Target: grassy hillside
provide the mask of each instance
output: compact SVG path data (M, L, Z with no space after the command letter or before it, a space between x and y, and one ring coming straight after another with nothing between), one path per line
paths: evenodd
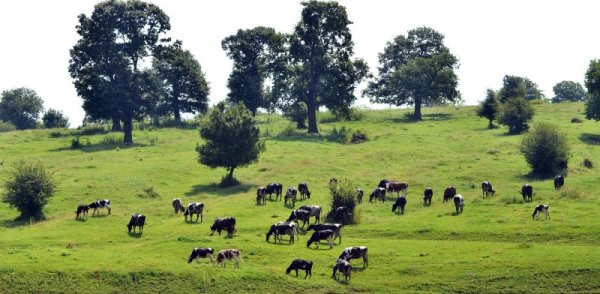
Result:
M404 120L404 110L365 111L363 120L320 124L322 135L280 135L289 124L276 115L258 117L267 148L257 164L234 172L243 185L223 190L216 185L225 173L224 169L211 170L198 164L194 148L200 140L197 130L177 129L135 130L134 145L130 147L119 144L120 134L81 135L82 149L71 149L72 131L64 130L59 134L44 130L0 133L0 183L4 181L13 162L24 157L38 159L55 172L60 190L45 208L46 221L26 224L15 222L18 212L0 203L0 282L4 292L157 292L205 291L234 293L313 292L485 292L600 291L600 228L597 221L600 208L599 192L600 124L585 120L581 124L570 123L572 117L582 118L583 105L578 102L556 105L537 105L535 120L554 123L567 133L572 150L563 192L554 192L551 179L529 178L529 169L518 149L521 136L508 136L504 128L488 130L486 120L475 117L473 107L425 109L423 122L415 123ZM342 228L343 243L331 249L323 243L318 250L304 246L309 237L303 235L294 245L266 243L265 234L271 224L287 218L291 210L279 202L268 202L266 206L255 206L255 188L277 180L287 187L306 181L314 197L299 204L319 204L328 212L330 200L327 185L329 177L348 179L368 193L384 178L406 181L410 184L405 216L391 213L391 201L384 204L364 202L358 208L359 224ZM360 259L352 262L357 268L348 284L331 279L331 267L345 246L369 246L370 266L362 271ZM212 267L207 260L187 265L187 258L194 247L237 248L242 250L243 261L238 271L229 263L226 269ZM169 202L176 196L185 202L205 202L204 223L185 223L181 214L175 215ZM111 199L114 213L76 222L74 210L78 204L105 198ZM366 143L346 145L327 141L327 133L342 126L365 131L371 139ZM209 225L218 216L236 216L239 230L232 239L210 235ZM295 257L314 260L313 277L307 280L285 275L285 269ZM443 187L453 184L466 199L463 215L455 216L453 204L441 202ZM129 236L125 226L134 211L148 216L143 237ZM531 220L532 207L544 203L551 205L551 220ZM533 203L521 204L519 190L524 182L532 183L535 193ZM483 199L479 183L487 179L495 185L496 196ZM434 199L431 208L421 205L423 188L434 188ZM157 198L138 197L149 186L161 195ZM580 165L585 157L597 166L589 169Z

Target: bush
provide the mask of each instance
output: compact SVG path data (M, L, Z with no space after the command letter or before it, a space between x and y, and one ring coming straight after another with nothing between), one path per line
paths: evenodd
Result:
M576 200L585 198L585 196L584 192L572 187L563 187L560 191L560 195L559 193L560 198L567 199Z
M7 132L16 130L16 126L10 122L8 122L0 120L0 133L3 132Z
M352 134L351 143L356 144L362 143L368 141L368 137L366 133L361 132L360 130L357 130L353 133Z
M336 142L344 144L348 142L350 140L351 136L351 129L344 126L343 126L338 130L334 125L334 127L331 133L329 134L328 139L329 141Z
M356 195L356 191L355 187L351 181L347 180L338 180L337 182L329 186L330 193L332 197L331 207L331 211L328 213L327 218L333 221L341 221L345 224L352 223L357 223L357 216L355 212L356 203L355 200ZM349 212L343 220L336 219L335 212L337 207L345 207Z
M21 212L20 219L25 220L32 218L36 220L44 219L42 209L48 203L48 198L53 196L57 186L53 178L52 173L47 171L39 161L24 161L22 160L15 163L14 168L11 172L8 179L4 185L4 192L2 201L17 209Z
M528 122L533 118L534 112L533 108L528 101L521 97L518 97L509 99L502 105L500 115L497 121L501 124L508 126L510 134L518 134L528 130L529 127Z
M582 163L582 165L589 169L593 168L593 164L591 160L587 158L585 158Z
M60 111L52 109L49 109L43 116L42 118L43 124L45 128L68 128L69 124L68 118Z
M79 137L75 137L77 138L72 139L71 144L71 149L78 149L82 147L82 143L81 145Z
M77 129L79 134L82 135L92 135L108 133L102 124L90 123L92 124L86 124L85 126L79 127Z
M562 169L567 167L570 147L567 141L566 135L559 130L557 126L549 123L537 123L533 129L524 136L519 150L524 154L526 160L533 170L533 173L546 176L558 172Z

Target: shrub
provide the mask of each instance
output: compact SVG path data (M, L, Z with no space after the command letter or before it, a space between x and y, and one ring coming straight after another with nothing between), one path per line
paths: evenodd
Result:
M566 135L559 130L557 126L549 123L537 123L533 129L524 136L519 150L524 154L526 160L533 170L534 174L545 175L549 175L554 173L567 166L570 147L567 141Z
M585 196L584 192L572 187L563 187L560 191L560 195L559 193L560 198L570 199L575 200L579 199L583 199Z
M278 136L281 137L288 137L293 136L298 134L297 131L297 130L293 123L289 123L279 134Z
M0 120L0 133L3 132L7 132L16 130L16 126L13 123Z
M585 158L582 163L582 165L589 169L593 168L593 164L591 160L587 158Z
M328 186L332 197L331 201L331 211L328 213L327 218L336 221L340 221L335 219L335 212L336 208L341 207L346 207L349 213L345 219L341 220L344 224L353 223L357 223L358 218L355 212L356 203L355 200L356 195L356 191L355 187L351 181L343 179L344 180L338 180L337 183Z
M68 118L60 111L52 109L49 109L43 116L42 118L43 124L45 128L68 128L69 124Z
M103 137L101 141L102 144L105 144L112 145L121 143L121 139L116 134L112 133L114 134L108 134Z
M82 147L82 143L81 145L79 137L75 137L77 138L72 139L71 144L71 149L78 149Z
M338 130L334 125L334 127L331 133L329 134L328 139L330 141L336 142L344 144L348 142L350 140L351 134L351 129L344 126L343 126Z
M32 219L39 220L44 218L42 210L48 201L48 198L53 196L57 186L53 178L53 174L47 171L39 161L24 161L22 160L15 163L14 167L4 185L4 192L2 201L19 210L21 214L19 218L23 220Z
M351 143L356 144L362 143L368 141L368 137L366 133L361 132L360 130L356 130L356 131L352 133Z
M84 126L78 127L78 133L81 135L92 135L108 133L102 124L90 123L91 124L87 124Z
M140 198L150 198L154 199L156 198L160 198L160 194L157 191L156 192L152 186L151 187L145 188L142 189L142 193L138 193L140 194L136 195Z
M534 112L533 108L528 101L521 97L518 97L509 99L502 105L500 115L497 121L501 124L508 126L510 134L518 134L528 130L529 127L528 122L533 118Z

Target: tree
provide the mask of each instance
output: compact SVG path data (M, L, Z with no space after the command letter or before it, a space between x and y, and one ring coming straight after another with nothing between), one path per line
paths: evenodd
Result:
M421 27L409 31L407 36L401 35L396 36L393 41L387 43L383 52L379 54L380 65L378 69L379 75L374 81L370 81L363 94L371 97L370 102L392 104L397 106L406 105L415 105L413 119L421 120L421 108L423 104L433 104L448 101L454 101L460 98L457 90L458 78L453 70L458 67L458 60L443 43L444 36L438 32L428 27Z
M553 89L555 95L552 99L552 103L559 103L565 101L583 101L585 96L585 91L582 85L576 82L570 81L563 81L556 84Z
M35 128L40 114L43 110L43 101L34 90L22 87L24 88L19 88L3 91L1 95L0 106L0 120L10 122L15 125L18 130Z
M537 123L523 138L521 143L520 150L524 155L526 160L533 170L535 174L546 176L554 174L562 169L567 167L570 147L566 135L555 125L548 123Z
M274 29L266 27L257 27L249 30L239 30L236 34L225 38L222 42L222 47L227 53L228 57L233 60L233 69L228 80L228 86L230 90L228 97L228 101L235 103L242 101L254 116L258 107L265 107L267 91L264 84L267 77L272 77L275 65L284 54L284 45L286 40L286 36L275 31Z
M203 145L195 147L200 157L198 162L213 169L219 167L225 167L228 173L221 183L224 186L234 185L238 183L233 177L234 168L246 166L258 160L258 155L265 150L264 142L260 141L259 136L259 129L256 125L256 122L249 111L241 102L228 107L224 102L220 102L215 106L203 120L200 127L200 136L206 141Z
M42 120L45 128L68 128L69 126L69 122L67 117L60 111L52 109L48 109L48 111L43 115Z
M123 120L124 142L128 144L133 143L132 132L132 120L141 118L151 110L157 98L143 91L151 86L152 75L141 67L146 57L150 56L160 44L169 41L160 36L170 29L169 17L156 5L134 0L126 2L115 0L109 0L96 5L90 18L81 13L76 32L82 37L69 52L71 56L69 70L77 91L84 101L83 108L92 119L113 119L113 125Z
M529 129L528 122L533 118L534 112L534 108L530 105L529 101L522 97L517 97L515 98L511 98L502 104L499 118L498 119L499 123L508 126L510 134L517 134Z
M524 97L526 100L543 99L544 97L543 93L539 90L537 84L525 77L513 76L509 75L505 75L503 79L503 86L498 93L501 104L512 98L520 97Z
M49 198L53 196L57 186L53 178L53 174L47 171L39 161L17 161L15 165L4 185L4 191L2 201L18 209L21 213L20 220L26 220L32 217L38 220L44 218L42 210L47 203Z
M588 97L585 103L585 110L587 119L593 119L597 121L600 120L600 60L591 60L588 69L585 76L585 85L587 89L588 93Z
M320 106L325 106L332 110L347 107L355 101L354 91L359 82L367 76L368 68L365 62L361 59L351 60L353 53L353 43L349 27L350 23L345 8L336 2L320 2L312 0L307 2L302 2L303 8L300 22L296 25L293 33L290 37L290 51L291 64L284 69L289 74L282 74L274 79L279 79L278 85L294 83L288 90L292 91L302 89L305 94L293 96L287 92L287 98L303 102L307 105L308 133L318 133L316 113ZM288 81L281 82L283 77L287 77Z
M496 93L492 90L488 88L486 98L481 103L477 109L477 114L478 116L487 118L489 121L488 128L490 129L494 128L492 121L497 117L499 110L499 104L496 97Z
M166 46L160 46L153 61L153 68L163 83L167 97L160 103L159 107L161 114L172 113L176 122L181 122L181 112L202 113L206 112L208 107L208 97L210 89L200 65L190 51L182 49L182 42L177 40L174 44Z

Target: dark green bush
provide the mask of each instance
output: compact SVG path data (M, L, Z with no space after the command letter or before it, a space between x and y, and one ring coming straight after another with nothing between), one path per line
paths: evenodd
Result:
M350 141L351 135L351 129L344 126L343 126L338 130L334 125L334 127L331 133L329 134L328 139L330 141L345 144Z
M360 130L356 130L356 131L352 133L352 137L350 141L351 143L356 144L362 143L368 141L368 137L366 133L361 132Z
M533 117L534 111L529 101L524 98L520 97L515 97L517 98L512 98L503 103L501 107L501 111L498 120L499 123L508 126L510 134L518 134L528 130L529 126L528 123Z
M77 138L72 139L71 144L71 149L78 149L82 147L82 145L80 141L79 137L75 137Z
M356 201L355 199L356 195L356 189L352 182L348 180L343 179L336 182L328 186L332 197L331 202L331 211L328 213L327 218L332 221L341 221L345 224L358 222L357 214L355 213ZM349 213L346 218L342 220L336 219L335 212L337 207L346 207Z
M562 169L567 167L570 148L565 134L559 130L558 126L548 123L538 123L524 136L519 150L524 154L526 160L532 169L534 174L547 176L558 172Z

